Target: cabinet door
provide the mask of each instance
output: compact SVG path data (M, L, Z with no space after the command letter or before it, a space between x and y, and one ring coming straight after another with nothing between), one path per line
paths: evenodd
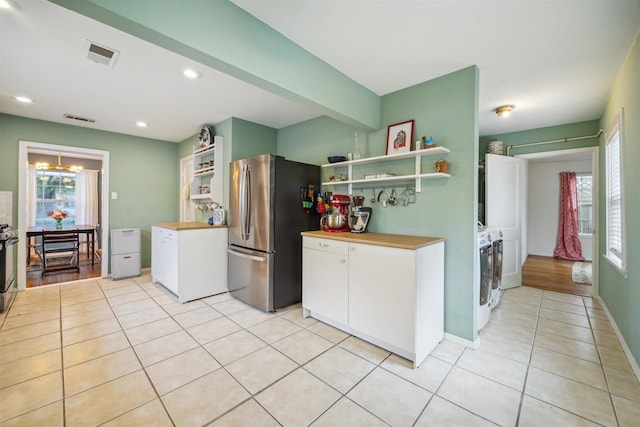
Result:
M164 276L164 262L162 262L162 255L160 250L161 246L160 243L162 239L162 235L159 227L152 226L152 238L151 257L151 261L152 281L162 283Z
M416 281L415 264L415 251L378 246L352 243L349 247L349 291L348 300L349 326L366 334L410 352L414 352L415 286Z
M164 273L165 271L163 285L177 296L179 295L179 290L178 286L179 280L179 241L165 237L162 237L161 244L162 262L164 265Z
M303 248L303 270L302 303L303 307L329 319L334 320L347 326L348 318L348 264L346 255L308 248Z

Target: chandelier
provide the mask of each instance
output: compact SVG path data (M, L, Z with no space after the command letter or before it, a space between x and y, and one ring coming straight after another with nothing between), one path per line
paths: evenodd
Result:
M58 165L51 165L46 162L36 162L35 166L37 170L54 170L75 172L79 172L84 168L79 165L73 165L63 166L61 163L61 154L59 151L58 156Z

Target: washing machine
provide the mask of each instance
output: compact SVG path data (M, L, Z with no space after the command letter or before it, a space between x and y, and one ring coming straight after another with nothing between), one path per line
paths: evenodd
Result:
M479 266L479 276L477 279L477 284L479 288L479 305L477 313L477 318L478 330L482 329L489 320L491 312L491 305L493 274L493 247L491 239L491 235L489 231L484 229L478 230Z
M492 287L490 305L491 309L494 309L499 304L501 292L502 264L503 256L503 233L501 229L496 227L490 227L486 230L489 232L491 239L493 251L493 266Z

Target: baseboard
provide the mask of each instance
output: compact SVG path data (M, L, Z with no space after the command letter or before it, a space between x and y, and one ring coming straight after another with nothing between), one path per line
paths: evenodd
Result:
M618 338L630 364L635 374L636 378L640 380L640 368L632 353L627 344L614 319L601 297L595 297L601 305L613 328L615 333Z
M445 332L444 335L445 339L462 345L469 348L473 349L477 349L480 345L480 337L479 337L474 341L467 340L455 335L450 334Z

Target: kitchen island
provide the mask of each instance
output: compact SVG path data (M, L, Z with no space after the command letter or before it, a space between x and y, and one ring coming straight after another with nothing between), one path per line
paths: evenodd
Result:
M228 235L227 226L212 226L205 223L195 222L169 222L152 224L152 278L153 282L159 283L176 295L178 300L182 303L228 291L227 268L227 243Z
M438 238L376 233L333 233L321 231L303 232L303 315L315 318L413 361L416 368L444 337L444 239Z

